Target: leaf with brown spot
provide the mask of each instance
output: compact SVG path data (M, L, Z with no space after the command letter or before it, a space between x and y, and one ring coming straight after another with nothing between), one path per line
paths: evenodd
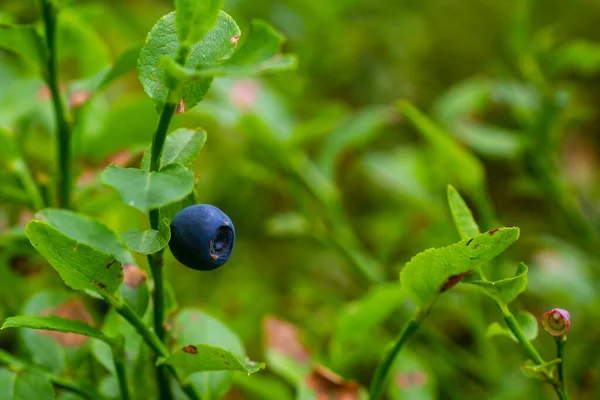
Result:
M174 352L166 359L159 361L157 365L168 364L175 368L182 377L186 377L196 372L211 371L235 370L245 372L249 375L253 373L257 372L265 367L265 363L258 363L247 360L243 360L231 353L221 348L205 344L191 344L185 346L181 349Z
M184 346L182 349L184 352L192 354L197 354L197 348L193 345L186 345L188 346Z
M519 228L500 228L493 236L485 233L442 248L428 249L414 256L401 271L400 279L402 287L413 302L420 309L427 309L437 298L441 292L451 287L467 274L480 269L483 265L497 256L519 238Z
M25 233L38 252L44 256L68 286L74 289L84 291L88 290L111 299L122 283L122 279L112 272L112 268L106 269L106 265L115 261L115 256L102 251L80 242L76 241L48 223L37 220L28 222ZM77 245L77 251L70 250Z

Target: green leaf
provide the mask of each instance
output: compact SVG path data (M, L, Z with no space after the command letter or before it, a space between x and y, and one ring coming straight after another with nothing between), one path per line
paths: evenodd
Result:
M28 223L26 227L26 234L35 249L42 254L59 274L67 286L77 290L88 290L110 299L114 299L114 295L123 281L121 263L117 261L114 255L108 254L70 238L46 222L34 220Z
M186 83L192 80L204 79L215 76L234 76L239 77L254 76L269 72L274 72L296 68L297 63L296 55L277 55L278 51L285 40L284 36L264 21L253 20L251 34L242 47L229 58L219 63L211 64L200 64L196 68L184 67L178 64L172 59L167 57L162 59L161 63L168 75L181 83Z
M0 25L0 47L15 53L35 63L39 68L43 68L45 64L47 56L47 52L42 39L33 25Z
M482 287L487 293L493 297L498 296L507 304L515 300L517 296L526 290L528 282L528 268L524 263L520 263L514 276L496 281L495 282L475 280L468 281L469 284L473 284Z
M171 133L166 138L163 153L161 159L162 166L178 163L187 166L193 163L201 149L202 149L207 139L207 134L205 130L200 128L196 129L180 128ZM142 160L140 170L149 171L150 159L150 153L146 151Z
M514 315L525 336L529 340L534 340L538 335L538 322L534 315L526 311L522 310L516 312ZM487 331L487 336L491 337L494 336L504 336L508 337L518 344L518 340L509 328L503 326L497 322L490 324Z
M175 26L175 13L173 12L160 19L150 32L142 49L138 61L139 78L147 94L154 100L157 110L161 110L165 103L169 90L164 82L163 69L160 65L160 61L165 55L174 60L179 44ZM231 39L240 35L239 27L229 15L221 11L216 25L211 31L207 33L203 40L192 47L186 67L193 69L201 65L205 66L213 64L222 59L229 57L235 49L235 42ZM184 99L185 109L188 110L195 106L204 97L212 82L212 78L205 78L191 83L182 88L180 95Z
M213 349L219 348L232 354L239 360L245 359L245 353L243 345L237 335L222 323L208 314L196 309L182 309L175 317L173 323L173 336L178 346L178 352L184 352L180 349L187 344L202 343L209 346L218 346ZM189 381L197 387L200 393L206 394L202 398L211 399L222 398L232 385L234 373L233 371L217 371L215 372L197 372L189 376ZM192 366L197 362L192 359ZM187 358L184 353L183 358Z
M547 377L553 375L556 368L562 361L560 358L558 358L541 365L536 365L532 360L528 360L520 367L524 375L530 378L545 381L547 381Z
M334 366L343 366L349 352L362 347L374 328L380 324L405 302L406 295L396 282L392 282L373 286L365 296L348 304L339 314L333 336L330 345L330 358Z
M5 368L0 368L0 398L4 399L23 400L51 400L55 399L55 394L54 389L48 377L42 374L28 370L13 372Z
M173 366L178 372L182 376L186 377L196 372L219 371L229 370L234 371L241 371L245 372L249 375L258 371L264 368L266 364L242 360L231 353L221 348L205 344L189 344L176 351L169 357L158 364L167 364Z
M454 175L453 177L460 185L472 190L479 188L483 183L485 175L485 171L482 162L460 145L456 139L444 131L429 118L407 101L399 101L398 108L423 136L428 142L434 151L435 162L448 173Z
M448 202L455 225L460 235L461 239L467 239L479 235L480 233L479 227L474 219L471 211L462 197L454 187L448 184L447 193Z
M147 172L134 168L123 168L113 165L108 166L102 174L102 179L104 183L115 188L120 194L123 202L144 212L164 206L182 199L192 191L194 182L194 174L181 164L171 164L166 166L158 172Z
M175 6L176 10L175 17L175 23L176 29L180 42L187 42L194 44L203 39L206 34L214 27L217 22L220 10L223 5L223 0L175 0Z
M112 339L108 338L99 330L81 321L59 317L52 315L42 317L33 315L20 315L7 318L3 324L1 329L10 328L24 328L48 330L69 333L74 333L98 339L108 343L112 343Z
M105 225L95 220L81 214L66 210L60 209L45 209L36 214L36 218L46 222L58 230L63 234L79 242L108 254L114 254L118 261L122 264L135 264L135 261L123 242L116 234Z
M165 218L159 225L159 230L150 229L143 231L135 229L127 231L121 234L121 236L131 250L143 254L153 254L166 247L171 237L171 233L168 221Z
M481 266L497 256L513 243L519 236L519 228L499 228L484 233L467 240L462 241L446 247L426 250L413 257L406 265L401 272L400 279L403 288L417 307L424 310L430 307L440 294L458 283L462 277L479 270Z

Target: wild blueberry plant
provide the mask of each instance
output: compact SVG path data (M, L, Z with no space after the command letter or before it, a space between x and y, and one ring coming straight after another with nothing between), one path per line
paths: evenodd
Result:
M526 376L543 380L553 387L559 399L568 399L563 372L563 351L566 340L566 332L570 326L570 316L566 310L554 309L545 314L542 321L547 332L556 337L557 347L557 358L550 361L545 361L530 341L537 335L537 319L526 312L525 317L519 318L508 307L527 287L527 266L521 262L513 276L494 281L487 279L482 268L519 238L519 229L503 227L494 229L481 233L479 227L466 203L454 187L448 185L447 198L454 222L462 241L446 247L430 249L415 255L403 268L400 277L402 289L416 307L414 318L408 320L377 369L370 388L371 399L379 399L384 389L386 379L395 360L407 340L414 334L430 312L432 307L440 295L462 281L479 287L493 300L500 310L506 325L506 329L498 324L490 325L489 334L505 334L517 341L529 358L522 367ZM535 325L534 335L528 335L526 325Z
M238 338L218 321L198 310L183 310L173 317L173 331L167 330L165 323L173 310L175 299L163 277L163 252L171 238L170 223L182 208L196 203L198 197L194 190L194 175L188 168L206 141L205 130L184 128L168 133L173 115L190 109L203 99L216 76L252 76L296 67L296 56L278 54L284 37L265 22L253 20L251 33L244 40L236 23L222 8L223 0L175 0L176 11L162 17L151 30L143 47L129 50L110 68L80 84L86 90L79 107L135 65L136 53L140 82L155 104L160 117L149 148L145 153L138 169L109 165L102 174L102 181L115 189L126 204L148 214L150 229L125 231L120 237L100 222L76 212L77 204L73 201L72 140L79 121L76 107L68 109L61 94L57 68L57 28L62 2L55 0L40 0L43 33L35 25L7 26L2 29L2 45L36 63L51 94L56 125L57 164L54 178L56 201L49 201L40 194L25 164L21 162L11 134L4 130L1 135L3 156L21 179L37 212L35 219L26 224L25 234L33 246L54 268L68 287L106 302L110 307L102 330L87 323L54 315L23 315L7 318L2 328L26 328L82 335L98 340L92 346L93 355L116 377L119 396L124 399L150 392L148 396L171 400L175 389L194 399L219 397L233 381L230 371L242 371L252 375L265 365L247 360ZM0 360L19 374L1 369L0 389L18 398L47 398L53 386L90 398L102 398L99 388L62 377L60 371L27 362L1 351ZM136 266L130 251L147 255L154 287L150 291L145 273ZM233 245L233 225L224 242L212 243L215 236L200 236L227 253L218 265L226 261ZM154 362L156 383L138 376L149 360ZM182 238L177 238L179 253L203 250L181 246Z

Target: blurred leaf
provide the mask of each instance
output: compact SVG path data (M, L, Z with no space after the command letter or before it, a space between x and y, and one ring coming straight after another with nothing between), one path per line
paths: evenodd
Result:
M524 148L524 140L520 137L518 132L492 125L477 123L461 123L455 129L460 140L464 143L480 154L492 158L516 159L521 154Z
M252 20L252 30L248 39L244 42L243 46L230 57L219 63L209 64L200 64L195 68L185 67L178 64L171 58L164 56L161 60L161 67L165 69L167 75L173 78L181 84L186 84L190 81L209 78L215 76L231 76L242 77L259 75L268 72L274 72L296 68L297 60L296 55L277 55L278 50L286 38L264 21Z
M525 336L529 340L534 340L538 335L538 323L536 318L530 313L521 309L514 314L515 318L519 324ZM505 336L511 339L518 344L518 338L513 334L511 330L497 322L490 324L487 331L487 336Z
M175 0L175 6L176 10L175 17L175 25L178 36L180 42L187 42L195 44L205 37L206 34L216 25L219 15L220 10L223 6L223 0Z
M330 178L333 178L336 159L345 150L350 147L359 147L379 132L381 128L389 123L391 116L391 111L389 106L373 106L358 111L350 118L328 135L325 138L321 147L317 163L325 175Z
M113 165L108 166L102 174L102 179L104 183L115 188L120 194L123 202L144 212L161 207L182 199L192 191L194 182L194 176L192 172L180 164L171 164L162 168L160 172L147 172L134 168L123 168Z
M385 190L402 197L411 200L414 207L424 208L433 212L441 207L436 203L437 198L432 195L431 190L431 179L427 176L425 167L427 162L422 151L415 147L404 146L404 147L385 152L374 152L365 154L362 161L369 180L385 189Z
M469 190L476 190L484 184L485 171L481 162L474 156L466 150L450 135L442 130L430 119L405 100L398 103L399 109L424 137L435 151L436 162L441 168L445 168L448 173L453 175L456 181Z
M18 332L24 346L30 355L32 362L53 372L60 373L73 363L85 349L82 345L87 342L87 337L73 334L24 329ZM87 323L93 323L92 317L81 300L72 293L43 291L35 294L27 301L20 313L28 315L46 316L50 315L77 320Z
M448 127L453 128L464 120L472 118L474 114L482 110L489 102L491 98L491 88L488 80L475 77L455 84L442 94L436 101L434 108L435 116Z
M205 130L201 128L195 129L180 128L166 136L162 157L161 155L161 163L163 167L167 165L176 163L188 166L193 163L201 149L202 149L207 139L207 134ZM146 151L142 160L140 170L149 171L150 161L150 153Z
M266 375L260 374L249 377L242 374L234 374L235 387L242 390L242 391L250 396L249 398L265 400L293 400L294 396L289 386L279 379Z
M238 360L242 360L245 356L244 347L237 335L215 318L199 310L187 308L180 311L175 317L173 324L173 336L179 348L178 353L184 352L181 347L195 343L202 343L212 348L220 348L228 353L228 358L232 355ZM197 372L187 377L198 389L203 395L203 400L216 400L225 394L229 389L233 381L233 371L217 371L213 372ZM182 366L186 374L191 373L196 366L196 360L188 366ZM245 365L243 361L237 361L230 360L231 366ZM186 354L193 358L193 354L186 353L178 356L185 362ZM219 367L223 364L217 360L215 367ZM196 355L201 354L199 349Z
M274 214L265 221L265 229L268 235L275 237L300 237L312 235L310 222L302 213L292 212Z
M346 379L321 365L316 365L312 370L297 387L297 400L343 399L346 400L369 400L365 392L356 381Z
M84 90L89 92L92 94L97 94L108 86L113 82L131 71L135 69L138 58L143 44L141 43L136 43L125 50L111 66L105 68L91 77L86 79L74 82L73 85L77 90Z
M392 282L373 286L365 296L350 303L338 314L336 326L329 348L330 358L334 366L342 367L349 352L357 347L361 347L368 338L372 330L378 325L382 324L395 310L399 309L405 300L406 296L397 282Z
M500 296L501 299L507 304L515 300L518 296L520 294L526 290L528 282L527 271L528 273L528 268L524 263L520 263L514 276L493 282L488 281L472 280L468 281L469 284L473 284L481 287L489 294L493 297Z
M10 328L23 328L38 329L78 334L98 339L108 343L109 343L113 340L104 335L101 331L81 321L58 317L53 315L45 316L43 317L31 315L17 315L19 316L10 317L4 321L1 329Z
M55 399L55 393L49 378L39 373L28 370L13 372L5 368L0 368L0 395L3 399L26 400L51 400Z
M420 309L426 309L430 307L440 294L455 285L465 276L473 272L477 273L481 266L497 256L519 238L519 228L499 228L442 248L426 250L413 257L401 271L400 279L402 287L413 302Z
M552 376L557 365L562 362L559 358L553 360L541 365L536 365L532 360L528 360L520 367L524 375L530 378L546 381L548 376Z
M461 239L467 239L479 235L480 233L479 227L474 219L471 211L458 191L452 186L448 184L447 193L448 202L455 225L459 233Z
M174 60L179 44L175 28L175 13L172 12L160 19L148 35L146 42L141 51L138 61L138 68L140 80L146 92L155 102L157 110L161 110L167 100L168 89L164 82L163 70L159 62L164 55ZM224 12L220 12L216 26L207 34L201 42L193 46L186 67L194 69L200 65L206 66L232 55L236 44L231 39L241 34L234 20ZM213 78L206 78L191 83L184 88L181 93L184 100L186 110L191 109L202 99L210 87Z
M168 221L164 218L159 225L159 230L150 229L143 231L135 229L133 230L129 230L121 234L121 236L131 250L143 254L153 254L164 248L168 243L171 237L171 233Z
M311 358L310 354L306 348L301 342L298 329L292 324L272 316L267 316L263 321L263 328L266 344L265 354L268 368L285 379L291 384L295 386L299 385L310 371L311 365Z
M393 373L391 381L388 387L388 395L391 400L432 400L437 399L438 390L435 375L430 371L425 362L410 351L403 350L396 359L392 368Z
M181 376L186 377L197 372L220 371L228 370L245 372L249 375L259 371L265 367L265 364L242 360L233 354L221 348L205 344L188 344L178 350L175 350L167 359L159 362L158 364L168 364L175 368Z
M555 73L577 73L586 77L590 77L600 72L600 43L583 40L574 40L567 43L558 50L552 59L552 68Z
M34 179L28 166L18 145L15 137L10 131L0 128L0 165L4 165L5 169L15 174L19 179L23 187L30 198L30 204L36 209L42 208L44 203L38 186Z
M135 261L123 242L118 236L105 225L84 215L70 211L61 209L45 209L36 214L36 218L46 222L64 234L72 239L108 254L114 254L118 261L122 264L135 264Z
M112 337L124 336L124 348L126 355L126 361L129 368L133 369L135 364L140 362L141 349L145 344L133 326L130 324L113 309L110 309L105 317L102 329L104 335ZM93 341L91 347L92 353L99 363L107 369L111 374L115 374L115 370L111 348L105 342L99 341Z
M26 229L27 236L35 249L42 254L59 274L67 286L76 290L91 291L111 299L123 281L121 263L116 260L114 255L108 254L70 238L46 222L34 220L28 223Z
M149 305L149 294L148 281L146 272L136 265L132 264L124 264L123 269L124 279L123 284L119 289L119 293L123 298L139 316L144 316Z
M0 25L0 48L8 50L26 58L37 65L37 67L43 69L47 58L46 49L42 39L33 25Z
M57 43L58 61L64 61L75 62L78 67L76 74L77 77L87 77L97 73L110 63L110 52L108 47L103 38L94 30L93 26L72 8L66 8L61 10L57 25Z

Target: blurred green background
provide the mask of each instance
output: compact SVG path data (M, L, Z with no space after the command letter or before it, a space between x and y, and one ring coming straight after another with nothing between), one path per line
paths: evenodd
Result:
M382 351L411 312L411 305L391 294L382 295L373 308L381 313L381 319L343 345L342 357L334 352L342 318L373 286L356 272L363 265L380 265L387 281L396 282L403 263L426 248L450 244L459 240L446 205L446 184L455 184L471 205L484 230L501 225L521 227L521 239L499 261L489 266L491 276L508 277L522 260L530 266L529 289L517 302L537 317L555 306L570 310L572 319L565 367L573 399L595 399L598 395L600 308L597 304L600 272L598 153L600 90L600 1L395 1L229 1L224 6L246 33L252 18L268 20L288 38L284 51L299 54L299 69L258 80L216 80L206 100L193 110L175 117L172 127L204 127L208 133L207 143L194 165L200 202L216 204L232 218L237 231L236 249L226 266L207 274L183 268L168 253L166 272L181 306L196 305L222 320L240 335L252 359L265 359L264 316L275 315L296 325L312 357L344 376L368 385ZM473 288L459 285L436 304L425 326L409 344L402 365L427 377L402 383L406 391L390 391L390 399L532 399L553 397L551 389L524 377L519 368L524 359L519 347L507 338L486 336L487 325L503 317L487 299ZM97 175L110 161L134 164L151 139L158 115L133 70L78 112L74 143L79 181L76 197L77 211L96 217L117 232L148 225L142 213L121 203L115 191L101 185ZM60 36L61 79L70 94L77 90L77 82L102 70L127 49L143 41L156 20L174 8L170 0L74 1L61 16L64 26ZM0 52L0 126L14 131L37 180L48 189L54 162L51 103L32 67L11 52ZM0 289L2 318L17 313L34 290L62 285L54 271L9 238L2 241ZM0 232L18 229L32 215L14 177L0 169ZM395 107L398 99L408 100L441 127L452 145L432 139ZM0 1L0 23L26 23L38 19L36 1ZM546 359L554 358L554 342L542 333L534 342ZM237 387L231 398L264 398ZM27 254L24 268L15 267L15 254ZM7 348L14 345L12 333L1 334Z

